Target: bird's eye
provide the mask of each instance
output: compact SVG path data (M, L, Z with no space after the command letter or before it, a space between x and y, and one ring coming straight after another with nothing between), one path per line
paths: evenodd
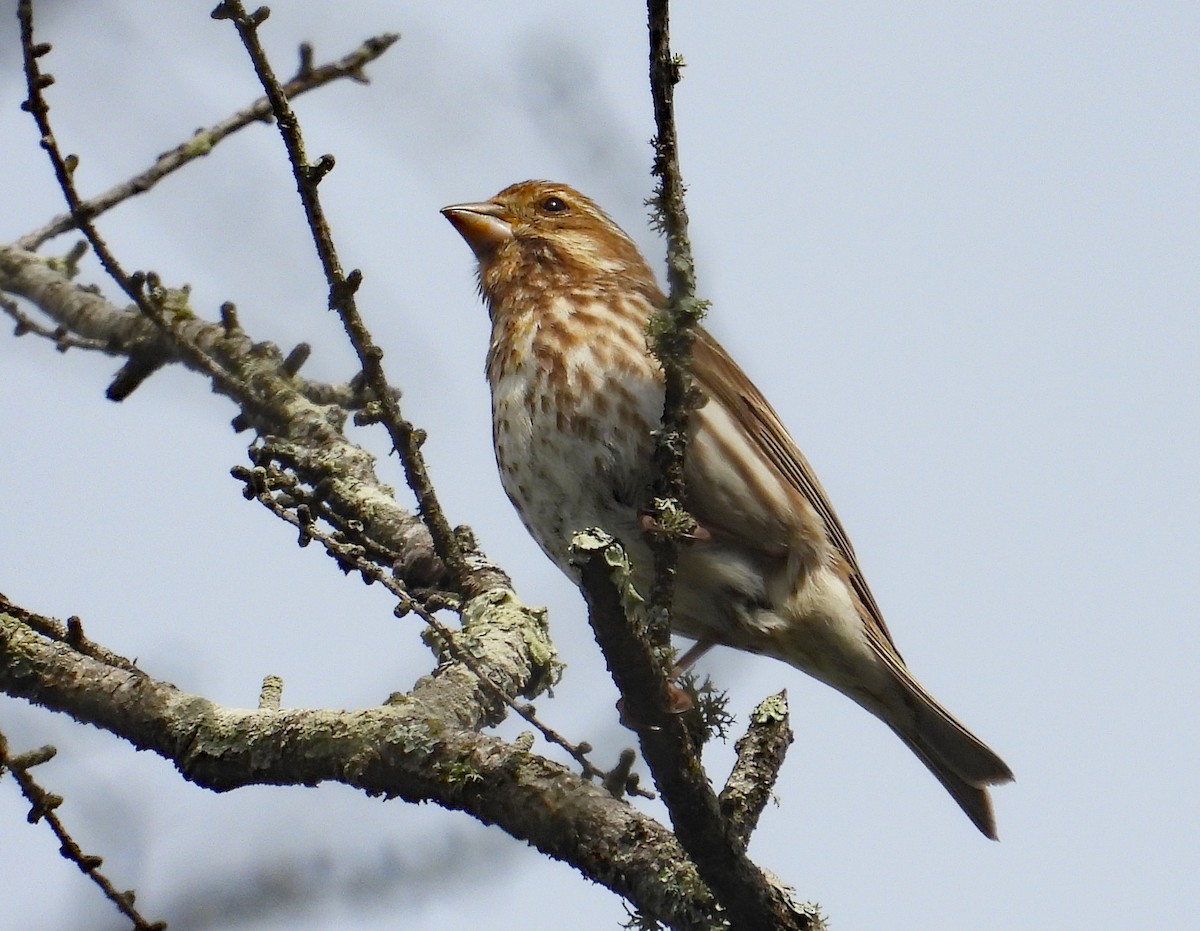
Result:
M552 213L563 212L567 210L567 204L560 197L554 196L548 196L540 204L542 210Z

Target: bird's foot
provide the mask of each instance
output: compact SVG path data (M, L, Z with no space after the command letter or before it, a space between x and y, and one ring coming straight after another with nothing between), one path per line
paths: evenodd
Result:
M655 511L649 508L643 508L638 511L639 524L645 533L656 536L670 534L681 540L689 542L709 542L713 538L711 532L701 525L688 515L688 526L683 528L664 526L658 517Z
M674 716L688 712L696 705L690 693L673 682L668 680L666 700L660 714ZM623 725L634 730L650 730L659 729L660 725L634 719L630 714L623 697L616 704L620 720Z

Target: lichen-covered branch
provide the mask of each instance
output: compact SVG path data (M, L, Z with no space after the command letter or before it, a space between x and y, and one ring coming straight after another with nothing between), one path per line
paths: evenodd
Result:
M734 766L719 797L720 808L729 824L735 841L745 849L763 811L770 798L789 746L795 738L790 727L786 691L767 697L751 712L749 730L734 744L737 756Z
M679 842L721 905L733 929L775 929L779 931L813 931L812 915L806 907L797 905L745 855L745 843L727 820L703 769L683 715L667 713L667 686L638 616L638 608L623 550L609 535L594 529L576 534L572 549L589 609L589 619L623 697L625 721L637 731L642 752L668 810Z
M283 368L284 358L275 345L253 341L230 317L225 324L211 322L190 313L180 313L173 324L174 340L185 341L216 360L235 377L216 387L238 405L240 424L288 443L295 452L295 467L311 484L321 483L328 500L363 522L363 533L379 539L403 555L396 571L414 588L437 586L443 573L425 526L416 516L399 505L391 488L376 477L373 455L348 440L344 432L345 410L312 402L300 381ZM118 308L94 292L71 281L51 263L32 253L12 247L0 247L0 290L27 298L45 315L77 336L98 340L132 354L135 349L161 351L170 359L172 342L136 311ZM508 586L506 575L480 558L475 569L497 586ZM190 358L177 359L191 369Z
M366 549L349 538L351 534L336 526L342 522L291 475L269 463L252 470L237 466L233 474L247 483L247 497L253 496L277 516L299 529L299 544L303 546L314 540L319 542L344 571L357 571L368 583L379 583L398 599L396 615L415 613L430 627L428 636L440 652L469 669L500 704L508 706L538 731L549 742L565 750L579 765L586 778L601 780L610 791L618 796L626 794L654 798L653 794L639 786L638 777L624 760L608 772L597 768L587 756L589 749L586 744L574 744L539 719L530 706L515 700L513 688L504 688L493 682L475 653L486 653L488 644L467 640L440 620L420 602L416 601L394 576L368 557ZM562 668L550 646L548 638L539 638L530 647L541 676L525 684L524 691L532 695L540 692L546 682L556 682ZM334 525L335 529L325 530L322 522Z
M187 779L210 790L225 791L249 785L311 785L334 780L371 794L437 804L469 814L537 847L629 900L644 914L675 928L715 931L714 904L670 831L595 784L517 745L477 733L469 710L475 703L476 677L453 662L420 681L411 692L379 707L345 711L306 709L231 709L185 692L127 665L111 665L42 634L21 619L29 614L0 598L0 689L99 727L173 762Z

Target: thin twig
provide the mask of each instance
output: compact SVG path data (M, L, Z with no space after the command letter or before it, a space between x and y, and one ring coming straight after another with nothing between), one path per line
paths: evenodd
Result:
M254 469L234 468L233 475L246 483L248 492L277 517L297 528L301 545L316 540L343 569L360 573L364 579L380 583L399 601L396 614L414 613L436 633L439 644L476 676L485 689L539 731L547 741L563 749L579 764L585 778L602 780L607 785L613 781L612 774L596 767L587 757L590 748L586 743L574 744L537 718L530 706L517 701L492 682L476 659L458 646L453 630L443 623L402 584L389 570L368 558L364 547L323 530L313 519L315 515L295 477L271 465L261 465ZM656 796L637 784L636 774L621 779L621 786L626 794L652 799ZM281 490L287 497L288 505L281 503L276 496Z
M58 840L60 854L75 865L102 890L105 897L132 922L135 931L166 931L166 922L151 922L140 914L134 906L135 894L133 890L119 891L100 870L103 860L99 856L85 854L66 829L55 810L63 803L63 798L42 788L29 772L32 767L48 761L54 757L56 750L49 746L15 756L8 755L6 738L0 733L0 774L7 768L30 805L29 823L45 822Z
M657 471L651 511L660 515L658 526L688 529L695 523L685 517L681 523L679 512L686 509L684 465L687 448L688 409L692 404L691 350L694 328L703 315L706 304L695 297L695 272L688 236L683 184L679 167L673 104L673 87L680 80L681 62L671 52L669 37L669 13L667 0L649 0L650 75L656 130L653 173L658 179L652 201L656 225L666 234L669 300L667 308L652 319L649 332L651 348L664 371L665 393L661 427L656 436L654 459ZM666 642L678 559L679 535L670 531L651 535L656 580L650 593L650 616L652 631L659 642Z
M33 116L41 134L41 144L51 162L74 224L87 239L106 272L138 307L139 311L155 324L173 343L192 365L207 374L219 388L230 393L239 384L234 376L204 352L186 342L174 338L174 331L161 300L155 293L158 289L146 288L147 276L139 275L136 279L127 274L98 232L91 220L91 215L74 185L73 174L78 160L73 156L64 157L59 148L48 118L49 108L42 92L54 82L53 76L41 71L37 60L51 51L48 43L35 44L33 34L32 0L20 0L18 10L28 96L22 107ZM253 397L246 386L243 392L247 397Z
M271 436L274 447L289 449L296 472L324 491L323 498L340 513L364 521L364 533L400 554L393 566L413 588L443 588L444 565L434 552L428 529L417 514L399 506L393 489L379 481L374 456L346 438L343 407L374 403L358 377L341 387L315 385L283 371L284 355L270 342L253 340L240 326L233 306L223 305L220 324L192 315L178 322L178 336L207 351L240 376L228 396L240 407L234 429L254 428L260 435ZM45 314L80 336L116 341L127 353L155 340L165 343L166 337L143 315L119 308L81 286L71 284L63 272L35 253L0 245L0 287L34 302ZM501 569L473 551L474 572L491 576L493 590L511 591L511 582ZM188 365L188 358L170 358Z
M270 13L265 6L248 15L240 0L224 0L213 10L213 18L230 20L234 24L270 102L293 169L298 190L330 290L329 305L340 316L349 339L360 360L366 380L379 402L380 420L387 429L417 500L419 513L429 529L437 552L461 592L470 586L470 571L461 547L440 506L420 450L425 434L403 418L382 366L383 351L374 341L357 308L354 296L363 279L360 270L344 273L318 193L319 182L334 166L333 156L325 155L315 163L309 163L298 120L258 38L258 28Z
M196 131L189 139L159 157L149 168L102 193L80 203L80 209L92 219L130 197L149 191L163 178L194 160L209 154L215 146L225 138L252 123L262 121L271 115L271 104L265 96L217 123ZM363 68L381 55L400 38L397 34L388 33L370 38L352 52L338 60L315 68L308 62L312 50L302 49L301 65L296 75L281 88L289 99L344 77L366 84ZM47 240L75 228L76 222L72 214L63 214L19 239L16 244L23 249L35 250Z
M52 329L37 322L23 312L15 302L0 295L0 309L15 321L14 335L19 336L31 334L53 343L59 352L65 352L71 348L102 352L114 356L124 355L123 350L107 341L80 337L71 334L65 326L59 326Z

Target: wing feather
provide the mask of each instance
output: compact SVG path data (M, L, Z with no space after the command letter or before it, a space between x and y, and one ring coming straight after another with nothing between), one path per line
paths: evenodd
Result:
M849 538L814 471L767 400L736 363L706 330L697 327L693 353L693 374L698 386L709 399L722 407L749 439L778 478L800 495L820 519L825 533L837 556L834 567L843 572L860 605L863 621L876 626L893 653L900 657L878 606L863 576ZM753 539L742 533L739 541L746 545L777 546L774 541ZM707 526L711 516L698 512L697 517ZM716 515L716 523L728 531L727 522Z

